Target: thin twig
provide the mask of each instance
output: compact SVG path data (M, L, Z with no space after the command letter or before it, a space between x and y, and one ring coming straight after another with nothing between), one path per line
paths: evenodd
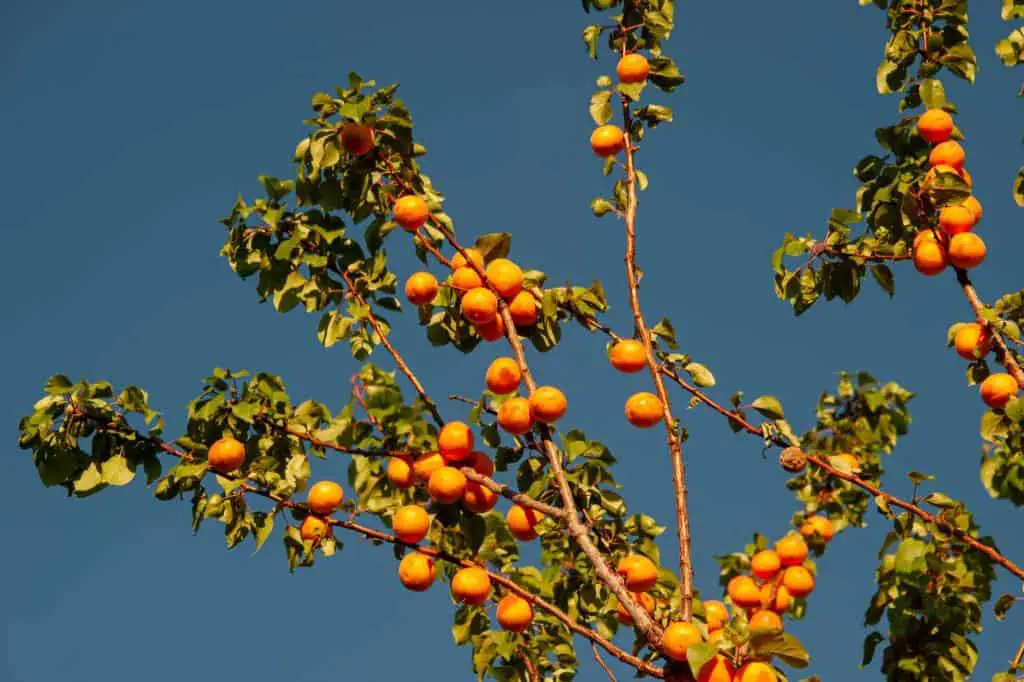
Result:
M601 656L596 644L592 642L591 645L594 657L599 666L603 669L611 682L619 682L610 668L605 662Z

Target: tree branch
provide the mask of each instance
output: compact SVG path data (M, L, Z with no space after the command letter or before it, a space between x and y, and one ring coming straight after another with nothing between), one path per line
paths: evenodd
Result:
M591 646L594 658L598 664L605 672L611 682L617 682L616 676L602 658L596 644L592 642Z

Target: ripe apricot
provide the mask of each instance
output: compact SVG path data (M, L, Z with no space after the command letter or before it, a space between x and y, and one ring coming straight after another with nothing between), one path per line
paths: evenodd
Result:
M469 480L463 498L463 504L466 509L474 513L485 513L491 510L496 504L499 498L498 494L478 483ZM480 475L491 477L494 472L494 464L486 455L478 451L474 451L468 460L462 466L469 466Z
M686 660L686 652L690 646L700 643L702 639L700 629L692 623L684 622L676 622L668 625L665 629L663 635L662 648L665 655L675 660L681 661Z
M243 443L231 437L226 437L218 440L209 448L208 457L208 463L211 468L220 473L225 474L236 470L245 462L245 447Z
M411 591L422 592L426 590L432 585L436 575L433 559L417 552L412 552L403 557L399 565L398 572L399 578L403 586Z
M450 278L450 285L460 296L466 292L483 286L483 281L479 274L472 268L468 266L463 266L454 270Z
M1003 409L1009 401L1017 396L1020 388L1014 378L1009 373L996 373L990 375L983 380L980 387L980 394L982 399L988 407L995 409Z
M402 228L408 231L415 231L425 223L429 212L427 204L422 198L417 195L407 195L398 199L395 204L393 209L394 219Z
M967 360L973 361L985 356L991 348L991 338L986 328L977 323L968 323L961 326L957 331L954 337L954 346L958 355Z
M517 390L521 381L522 375L518 362L514 358L502 357L494 360L487 369L485 379L488 390L500 395L511 393Z
M713 631L709 631L707 641L710 644L716 644L724 637L725 633L724 629L718 629Z
M401 456L393 456L389 460L386 472L387 480L394 486L401 489L409 488L415 483L415 479L413 471L413 463L411 457Z
M965 160L965 152L962 146L957 142L953 140L948 140L934 146L929 155L929 164L933 167L941 165L946 165L958 169L963 167Z
M653 613L655 606L654 598L648 592L631 593L641 608L649 613ZM616 601L616 612L617 620L624 625L632 626L634 622L632 617L622 604L623 603Z
M509 433L519 435L527 433L533 427L529 400L518 396L506 400L499 409L497 419L499 426Z
M307 505L312 513L324 516L332 514L340 505L344 495L341 486L335 482L331 481L320 481L313 485L309 490L307 496Z
M300 536L305 541L317 542L330 534L330 526L324 519L310 513L303 521L300 527Z
M658 573L656 565L647 557L639 554L629 554L619 560L615 571L623 576L626 586L631 592L645 592L649 590L657 583Z
M563 393L557 388L550 386L543 386L536 389L529 399L531 417L536 421L548 424L556 422L565 414L567 407L567 402Z
M974 218L974 223L977 224L983 218L983 208L981 203L973 194L965 199L962 205L970 211Z
M724 627L729 620L729 616L727 608L721 601L713 600L704 602L705 616L706 625L709 632L716 631Z
M761 601L759 588L751 577L742 575L740 576L735 576L729 580L726 591L729 597L735 605L744 608L750 608L759 606Z
M476 331L484 341L495 341L505 336L506 327L501 314L495 316L494 321L481 325L473 325Z
M973 179L971 175L966 168L962 168L960 171L961 176L964 181L969 189L973 189Z
M927 141L933 144L942 143L949 139L953 131L954 125L953 120L949 113L941 109L936 108L925 111L918 119L917 128L920 135Z
M520 541L531 541L537 538L536 525L544 518L543 514L533 509L526 508L514 503L509 509L506 516L506 521L511 534Z
M418 505L406 505L398 509L395 513L392 520L392 528L396 536L404 542L415 544L424 539L429 531L430 519L425 509Z
M432 498L443 504L451 504L460 500L465 492L467 485L467 479L461 471L453 467L443 466L432 473L428 481L428 492Z
M926 227L919 229L913 241L913 247L916 249L923 241L930 241L944 244L946 240L944 235L938 234L932 229Z
M619 341L612 347L609 358L613 367L622 373L635 373L647 368L647 357L644 345L639 341L632 339L624 339Z
M510 300L520 293L522 288L523 274L520 268L513 261L503 258L498 258L489 263L485 271L487 283L505 300Z
M441 430L437 440L439 452L446 462L460 462L469 457L473 450L474 442L473 433L468 425L459 421L448 422Z
M639 428L649 428L662 421L664 409L660 399L654 394L647 392L639 392L632 395L625 403L625 415L629 423Z
M809 570L802 566L792 566L785 569L782 579L782 584L794 598L802 598L808 595L813 591L815 584L814 577Z
M436 470L440 469L446 465L444 458L437 452L425 453L418 456L413 463L413 471L416 479L421 482L426 482Z
M761 550L754 554L751 560L751 569L754 576L761 580L768 580L772 578L777 574L781 567L781 561L777 553L772 550Z
M775 547L783 567L802 564L806 558L809 552L808 547L804 539L799 535L793 534L789 534L778 540Z
M734 682L777 682L778 678L777 674L773 668L767 663L759 661L753 661L747 663L740 668L735 675Z
M721 654L716 654L714 658L704 664L698 675L697 682L733 682L734 669L731 663Z
M625 137L622 129L614 125L602 125L594 130L591 136L590 141L591 146L594 153L601 157L607 157L616 155L625 148Z
M766 583L760 587L761 607L765 609L769 609L778 613L788 611L793 602L792 597L788 590L784 585L779 585L776 589L775 583ZM774 603L771 596L774 589L775 593Z
M623 56L617 64L616 71L619 81L626 84L639 83L646 81L649 75L650 67L648 60L643 55L636 53L632 53Z
M976 222L974 215L965 205L951 205L942 209L939 214L939 225L948 235L954 235L971 230Z
M470 322L476 325L483 325L493 322L497 315L497 298L491 290L481 287L477 287L467 292L462 298L461 307L462 315Z
M518 633L527 629L532 622L534 615L533 608L530 602L517 595L511 594L499 600L496 612L496 617L499 624L504 630Z
M436 295L439 289L439 284L436 278L431 273L425 272L416 272L407 279L405 286L405 294L408 301L415 306L424 305L431 302Z
M918 272L927 276L936 276L948 266L949 258L945 248L935 239L924 238L913 248L913 263Z
M817 515L806 518L800 529L800 533L806 538L810 538L816 535L820 536L823 541L827 543L834 537L834 528L832 523L828 517Z
M471 270L476 269L469 264L471 263L481 270L484 270L484 259L482 254L478 249L472 248L467 248L463 250L467 256L464 256L462 252L458 252L451 258L451 267L453 271L463 267L469 266Z
M778 614L771 610L759 610L750 617L749 624L750 630L783 630L783 623L781 618Z
M840 453L837 457L840 461L844 463L849 470L853 473L857 473L861 470L861 465L857 457L849 453Z
M486 601L489 594L491 585L489 576L485 570L476 566L459 569L453 577L451 583L451 590L453 595L459 602L470 605L478 605Z
M509 304L509 311L514 323L518 327L528 327L534 324L538 317L538 306L535 297L530 293L526 291L522 291L514 297Z
M962 232L953 236L950 240L948 252L950 262L956 267L963 269L973 269L984 261L987 250L984 241L976 234L972 232Z
M360 156L364 155L372 149L374 144L374 132L372 128L362 124L349 122L344 125L340 131L339 136L342 148L347 152L356 156Z

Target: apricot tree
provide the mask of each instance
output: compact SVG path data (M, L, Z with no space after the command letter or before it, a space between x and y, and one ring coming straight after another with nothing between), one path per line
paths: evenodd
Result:
M210 519L223 524L228 549L249 541L259 550L278 528L290 569L308 568L338 552L347 534L393 548L400 585L417 592L447 580L456 606L452 633L457 645L471 645L474 673L499 680L572 680L578 669L577 645L586 645L613 681L607 655L649 678L711 682L772 682L807 666L811 656L785 628L785 619L804 619L817 581L815 562L836 536L876 513L893 525L880 552L876 592L867 610L866 664L881 645L881 670L888 680L961 680L969 676L979 655L974 640L999 570L1024 581L1024 568L1002 554L962 503L931 487L931 476L914 474L913 498L900 498L883 489L883 459L909 429L911 392L862 372L841 373L838 386L817 401L814 427L798 435L775 396L715 398L713 372L679 348L672 321L645 315L636 255L639 197L648 185L636 155L673 120L673 111L653 92L672 93L685 79L664 46L674 26L674 0L582 0L583 9L598 21L582 31L590 57L608 49L617 59L616 77L601 75L589 105L595 127L589 142L612 186L590 205L595 216L619 220L625 232L625 278L633 329L615 331L602 318L608 307L602 283L551 285L547 274L511 260L510 234L459 235L422 163L426 154L395 85L381 87L352 73L346 86L313 95L309 134L294 149L295 178L260 177L264 196L234 202L222 254L238 276L255 281L258 296L283 313L298 307L318 317L317 338L326 348L345 343L358 363L347 402L337 408L290 396L281 377L216 368L188 407L186 432L169 439L145 389L53 376L19 430L43 483L81 498L134 481L140 469L158 500L190 500L194 530ZM801 313L821 298L853 301L867 272L892 296L897 261L911 261L924 276L952 270L976 318L951 328L949 342L969 363L968 382L979 382L984 403L982 481L992 496L1019 506L1024 500L1024 411L1021 337L1024 291L1004 295L986 306L967 274L985 259L985 245L975 230L984 211L973 194L955 108L943 92L943 71L973 82L976 64L968 38L966 0L877 0L889 32L877 89L900 95L901 120L875 134L884 151L859 161L856 209L832 211L824 238L787 236L773 260L777 293ZM751 544L719 560L721 572L696 589L691 552L684 443L677 390L691 407L709 407L756 447L777 448L796 502L791 532L755 535ZM615 457L599 440L568 426L566 395L530 372L530 353L558 352L564 325L580 325L603 343L614 371L649 374L649 389L623 398L625 419L636 428L664 428L676 514L665 526L645 514L631 514L615 477ZM439 404L390 338L389 315L404 312L403 295L432 344L470 353L506 348L487 368L483 393ZM399 274L390 268L385 246L414 249L425 270ZM1017 29L995 49L1009 66L1024 60L1024 31ZM325 459L347 458L347 486L312 475ZM663 557L658 540L667 527L674 529L677 554ZM537 566L520 561L520 543L540 542ZM1004 19L1024 18L1024 1L1003 0ZM1018 598L1008 594L993 604L1001 619ZM369 362L372 354L386 354L395 372ZM1024 204L1024 171L1013 182L1018 202ZM1001 681L1022 672L1020 651Z

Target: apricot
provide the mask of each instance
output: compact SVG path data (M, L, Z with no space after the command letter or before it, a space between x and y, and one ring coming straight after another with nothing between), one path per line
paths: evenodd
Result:
M473 450L474 442L473 432L468 425L459 421L453 421L444 425L439 434L437 440L439 452L446 462L460 462L469 457Z
M675 660L682 661L686 660L686 653L690 646L700 643L702 639L700 629L692 623L682 622L668 624L663 633L662 649L666 656Z
M996 373L990 375L983 380L980 387L980 396L987 406L993 409L1003 409L1011 399L1016 398L1020 388L1014 378L1009 373Z
M530 413L533 420L547 424L555 423L565 414L567 407L567 402L563 393L557 388L550 386L543 386L536 389L529 399Z
M745 664L736 672L734 682L777 682L778 678L777 674L773 668L767 663L759 661L753 661Z
M485 513L489 511L496 505L499 498L498 494L478 483L471 481L467 481L467 487L462 499L465 509L475 513ZM468 465L480 475L490 477L494 472L494 464L486 455L478 451L474 451L464 466Z
M494 360L487 369L485 379L488 390L500 395L512 393L518 389L522 377L522 373L518 363L515 359L508 357L502 357Z
M717 631L724 627L729 620L729 616L727 608L721 601L713 600L704 602L705 616L706 625L709 632Z
M522 288L523 274L520 268L513 261L503 258L498 258L490 262L485 271L487 283L505 300L510 300L520 293Z
M528 327L536 323L538 316L538 306L535 297L530 293L526 291L522 291L509 302L509 311L514 323L518 327Z
M985 356L991 348L991 339L988 330L978 323L968 323L959 327L954 337L954 347L958 355L967 360L973 361Z
M483 281L477 271L468 266L463 266L454 270L450 278L450 287L460 295L477 288L482 287Z
M327 537L330 533L330 526L326 520L315 515L310 514L305 517L300 527L300 537L305 541L319 542L322 538Z
M974 218L974 223L977 224L983 218L983 208L981 203L973 194L965 199L962 205L970 211Z
M490 591L491 585L489 576L485 570L476 566L459 569L453 577L451 583L451 591L456 600L467 605L478 605L486 601Z
M600 157L608 157L616 155L625 148L625 137L622 129L614 125L602 125L594 130L591 136L590 142L593 152Z
M430 303L436 295L439 289L439 284L436 278L431 273L425 272L416 272L407 279L405 286L405 294L407 299L411 304L419 306Z
M631 593L641 608L649 613L653 613L655 606L654 598L648 592ZM618 621L623 625L632 626L634 623L633 618L620 602L616 601L616 616Z
M919 117L917 125L918 133L927 141L933 144L944 142L949 139L952 134L954 127L954 123L952 118L949 113L941 109L928 109Z
M761 602L760 592L758 586L750 576L735 576L729 580L726 590L729 597L735 605L744 608L750 608L759 606Z
M530 602L517 595L511 594L500 600L497 607L496 616L499 625L505 630L518 633L527 629L532 622L534 615L533 607Z
M930 166L946 165L959 169L963 167L965 160L965 152L962 146L957 142L953 140L948 140L935 145L929 155L929 162Z
M442 466L432 473L428 481L428 492L433 499L443 504L452 504L460 500L465 492L468 482L464 474L456 468L448 466Z
M506 521L511 534L520 541L531 541L537 538L538 534L536 530L536 525L544 518L543 514L533 509L523 507L517 504L513 504L509 509L506 516Z
M418 456L413 463L413 471L416 479L421 482L427 482L433 473L446 465L445 459L437 452L430 453L424 453Z
M792 566L785 569L782 579L782 584L794 598L801 598L805 597L811 593L815 586L815 582L814 577L809 570L802 566Z
M474 327L479 336L485 341L495 341L505 336L506 328L501 314L495 316L494 321L481 325L475 325Z
M750 617L749 624L750 630L771 630L775 631L783 629L783 622L780 616L772 610L761 610L756 612Z
M781 567L781 561L777 553L771 550L761 550L753 555L751 562L751 569L754 576L761 580L768 580L774 577L779 571Z
M779 556L782 567L802 564L808 555L809 550L807 544L801 536L794 534L789 534L778 540L775 547L776 551Z
M430 524L430 519L425 509L418 505L408 505L399 508L395 513L392 519L392 528L396 536L404 542L412 544L418 543L426 537Z
M218 440L209 448L208 457L208 463L211 468L221 474L226 474L238 469L245 462L245 447L243 443L231 437L226 437Z
M647 355L644 345L639 341L631 339L624 339L619 341L612 347L609 358L612 365L616 370L625 373L635 373L647 368Z
M793 602L792 597L787 588L783 585L776 586L772 583L766 583L760 587L761 607L765 609L769 609L778 613L788 611ZM773 603L771 595L775 590L775 599Z
M419 195L407 195L398 199L395 203L393 210L394 220L404 229L408 231L415 231L425 223L429 212L426 202Z
M650 428L663 420L664 408L658 396L648 392L640 392L632 395L625 403L625 413L627 421L638 428Z
M373 148L374 144L374 132L372 128L363 124L348 122L342 128L339 134L339 137L342 148L347 152L355 156L363 156Z
M984 241L976 234L972 232L964 232L953 235L950 240L948 252L950 262L956 267L963 269L973 269L984 261L987 250Z
M971 230L976 222L974 215L970 209L963 205L951 205L942 209L939 214L939 225L948 235L954 235Z
M309 490L307 496L307 505L312 513L319 515L324 516L331 515L340 505L343 500L343 491L340 485L332 481L320 481L313 485Z
M482 254L478 249L472 248L465 248L462 252L458 252L451 258L451 267L453 271L463 267L469 266L471 270L477 269L484 270L484 259ZM463 251L467 255L463 256ZM471 264L476 268L470 266Z
M497 418L498 423L506 432L516 435L521 435L530 431L533 425L529 400L517 396L507 400L499 407Z
M716 654L714 658L707 662L701 669L696 682L733 682L734 669L731 663L721 654Z
M934 276L940 274L947 266L949 262L949 257L945 248L935 239L924 238L914 247L912 256L915 269L926 276Z
M810 538L816 535L820 537L826 543L830 541L834 535L834 528L832 523L828 517L817 515L806 518L800 529L800 533L806 538Z
M626 84L641 83L647 80L650 69L649 61L643 55L636 53L632 53L623 56L617 64L616 71L619 81Z
M656 565L647 557L639 554L629 554L619 560L615 571L623 576L626 586L631 592L645 592L649 590L657 583L658 573Z
M477 287L469 291L463 296L461 304L461 311L466 320L476 325L483 325L493 322L497 315L497 299L493 292L483 287Z
M398 572L399 578L403 586L411 591L422 592L428 589L432 584L436 575L434 563L431 558L417 552L412 552L403 557L399 565Z
M393 456L389 460L386 470L386 478L392 485L398 488L403 489L411 487L415 482L415 477L413 471L413 463L411 457L403 456Z

